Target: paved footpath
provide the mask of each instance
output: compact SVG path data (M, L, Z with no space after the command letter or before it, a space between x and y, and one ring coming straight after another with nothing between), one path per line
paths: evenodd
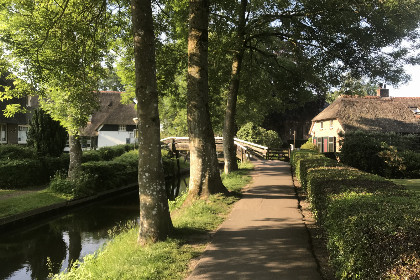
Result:
M295 193L288 163L277 161L255 161L255 171L253 171L253 183L244 193L243 198L236 203L230 215L217 231L192 273L187 279L254 279L258 280L263 279L321 279L316 262L310 250L309 236L302 220L302 216L298 209L298 203Z

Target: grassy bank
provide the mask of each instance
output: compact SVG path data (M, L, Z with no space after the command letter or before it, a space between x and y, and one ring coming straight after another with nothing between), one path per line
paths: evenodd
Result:
M137 174L136 166L138 161L138 155L136 151L131 151L120 157L126 160L131 157L131 165L134 175L131 180L122 180L103 166L100 168L96 168L96 176L95 172L91 172L82 178L84 180L79 180L71 182L67 180L65 176L62 179L58 180L57 176L52 180L53 184L36 187L29 187L14 189L0 189L0 219L15 215L21 214L29 211L78 198L91 196L106 190L136 182ZM167 175L171 175L177 172L176 159L165 158L164 163L166 168L165 171ZM180 159L180 170L189 170L189 163ZM95 189L95 184L102 186ZM108 185L109 187L102 189L104 185ZM106 165L110 162L101 162ZM123 168L129 169L127 166Z
M416 192L420 194L420 179L394 179L392 180L395 184L404 186L408 189Z
M66 197L62 195L55 193L45 189L45 190L30 191L14 190L0 190L0 218L4 218L10 216L19 214L39 208L47 206L66 201Z
M207 200L196 201L188 207L181 207L185 194L180 197L170 205L175 232L167 241L140 248L136 243L138 230L137 226L129 225L101 250L95 254L85 257L83 263L76 264L70 272L65 274L55 275L55 279L183 279L188 272L188 266L191 260L202 253L208 240L208 234L217 228L229 212L234 202L240 198L240 189L249 183L251 178L248 174L252 166L241 166L241 170L223 178L223 182L229 190L233 191L236 195L227 197L222 195L213 195Z

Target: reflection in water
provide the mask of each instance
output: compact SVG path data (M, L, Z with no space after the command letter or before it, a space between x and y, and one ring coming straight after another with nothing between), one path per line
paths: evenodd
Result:
M72 210L61 216L41 221L34 222L13 232L0 233L0 279L46 279L49 273L57 273L66 269L76 260L81 260L85 255L93 253L109 240L108 231L118 225L124 225L130 221L137 221L139 214L139 200L137 190L116 197L92 203ZM172 199L187 187L188 179L174 179L170 185L169 193Z

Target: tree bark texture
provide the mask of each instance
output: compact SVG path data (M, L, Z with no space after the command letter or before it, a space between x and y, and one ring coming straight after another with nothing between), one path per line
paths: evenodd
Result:
M82 150L79 136L77 135L69 135L69 152L70 160L68 173L68 177L70 180L74 180L77 176L81 170L82 158Z
M211 194L218 193L228 193L221 180L216 153L216 149L213 130L211 124L208 101L208 94L209 89L208 84L208 28L209 6L208 0L189 0L189 21L188 54L187 104L187 113L190 151L190 172L189 197L206 197Z
M140 226L138 242L143 245L147 243L154 242L165 239L168 235L172 228L172 224L169 212L168 202L166 193L163 169L161 159L160 136L160 124L158 108L158 97L156 79L155 52L155 43L151 4L151 0L132 0L131 5L134 36L134 45L136 84L137 112L138 117L139 143L139 171L138 176L140 204Z
M247 0L241 0L241 4L237 32L235 52L233 56L230 85L227 100L224 123L223 134L224 167L225 174L228 174L232 171L238 169L236 158L236 150L234 142L235 130L235 122L237 98L240 84L240 75L245 49L245 30L246 20L245 16L247 7Z

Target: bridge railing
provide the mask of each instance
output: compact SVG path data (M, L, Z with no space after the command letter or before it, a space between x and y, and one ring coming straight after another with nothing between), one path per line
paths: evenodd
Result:
M250 155L256 156L265 159L271 159L276 158L280 159L283 155L283 151L280 149L275 149L247 141L236 138L234 138L234 142L236 146L237 152L236 150L237 157L242 161L249 159ZM189 151L189 137L168 137L160 140L170 145L172 143L173 148L179 151ZM215 137L216 149L217 152L223 152L223 137Z

